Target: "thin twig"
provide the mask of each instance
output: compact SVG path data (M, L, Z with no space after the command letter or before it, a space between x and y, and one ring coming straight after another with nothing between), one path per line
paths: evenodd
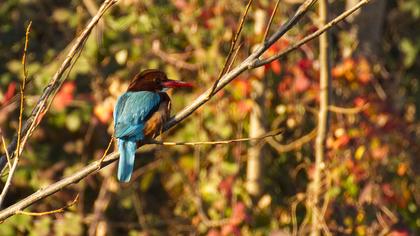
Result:
M26 29L25 39L25 43L23 53L22 59L23 71L23 78L22 83L20 89L20 105L19 120L17 138L17 144L15 152L16 157L11 168L10 169L9 174L4 187L0 196L0 208L3 203L9 188L18 164L20 155L21 139L22 121L24 106L25 95L24 97L26 81L28 76L28 73L26 65L27 57L26 57L29 40L29 34L31 29L32 21L30 21ZM10 156L7 150L6 155L8 163L10 164Z
M238 45L235 50L233 54L233 56L230 62L228 67L227 67L226 71L230 71L231 68L235 61L237 57L238 53L240 50L242 46L242 43Z
M73 68L76 63L75 63L79 58L81 56L82 50L79 50L77 53L76 57L75 55L74 63L71 64L69 68L65 73L60 83L59 81L59 86L58 86L60 89L69 76ZM43 117L44 116L46 112L48 112L55 98L59 91L59 89L56 89L50 97L52 98L47 102L46 108L41 112L41 117ZM29 132L25 137L24 142L25 143L28 138L29 138L30 134ZM82 42L81 47L82 48L83 48L87 40L87 38ZM39 119L39 121L34 123L35 125L39 125L40 121Z
M12 167L12 166L8 150L7 149L4 137L1 133L1 138L3 149L4 149L7 160L8 165L9 169L9 171Z
M279 4L280 0L277 0L276 3L276 4L273 10L268 23L267 27L266 27L262 42L265 42L267 37L273 21L275 15L278 9Z
M114 138L112 135L106 149L105 150L103 155L100 159L100 167L101 165L101 164L104 160L108 153L109 149L110 149L113 142Z
M210 141L205 141L185 142L176 142L162 141L158 141L154 140L149 142L149 144L165 145L165 146L186 145L192 146L201 145L211 145L224 144L228 144L238 142L261 140L269 137L273 137L278 135L282 133L283 129L277 129L261 136L252 138L243 138L226 140Z
M18 128L17 145L15 153L16 157L16 159L18 159L20 155L21 136L22 126L22 121L24 106L24 99L25 99L24 95L26 83L26 81L28 77L28 73L26 65L27 57L26 57L29 40L29 35L32 23L32 21L30 21L28 26L27 27L25 37L25 43L24 50L22 58L23 72L23 79L20 91L20 104L19 123ZM9 173L10 176L14 173ZM1 205L1 200L0 202L0 207Z
M234 59L230 62L233 52L234 53L239 36L243 28L244 23L247 16L250 8L252 4L253 0L249 0L241 19L239 26L233 39L231 42L231 45L223 67L218 76L218 77L214 83L207 96L207 100L211 98L213 96L216 89L220 80L225 73L229 71L230 67L233 63Z
M358 107L347 108L335 106L333 105L329 105L328 110L335 113L345 114L349 115L354 114L356 114L367 109L369 107L369 103L367 103L362 106Z
M309 142L315 138L317 131L317 129L315 128L309 133L287 144L281 144L276 141L272 139L268 139L268 141L267 142L279 153L289 152L300 148L305 144Z
M79 194L77 194L73 201L65 206L58 209L53 210L49 211L41 212L32 212L20 211L20 210L15 213L18 214L33 216L43 216L53 214L60 213L64 212L64 210L69 208L77 203L79 199Z

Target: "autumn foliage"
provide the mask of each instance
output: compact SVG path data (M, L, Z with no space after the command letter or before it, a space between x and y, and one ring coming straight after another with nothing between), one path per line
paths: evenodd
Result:
M320 87L319 78L318 44L315 40L282 58L264 66L242 74L193 115L159 139L175 141L221 140L249 136L249 115L255 104L252 95L253 81L266 81L265 101L267 130L283 129L283 133L272 142L265 142L263 194L255 199L245 189L247 151L251 143L190 147L146 146L138 156L132 181L127 185L117 182L114 165L31 206L28 210L36 212L59 208L80 194L80 201L64 213L39 217L17 214L0 225L0 235L94 235L101 230L107 235L163 235L167 234L220 236L235 235L282 235L286 233L307 234L307 187L313 176L314 141L305 142L286 152L280 150L283 145L292 143L316 129ZM104 18L99 28L87 41L84 49L52 103L51 108L27 145L6 201L7 206L45 186L73 173L102 156L112 134L112 113L116 99L126 88L131 77L141 69L160 68L171 78L192 81L198 86L191 90L171 92L173 112L179 111L212 84L222 67L240 17L245 7L243 1L232 0L214 1L150 1L122 0ZM419 233L419 195L418 160L420 151L419 94L419 60L413 60L410 48L419 51L418 32L409 32L419 15L399 0L390 4L384 38L383 57L372 58L357 51L357 36L353 33L351 23L339 24L333 33L332 88L333 94L322 189L324 223L333 235L415 235ZM10 0L0 6L0 19L6 22L1 28L0 59L0 132L8 143L16 132L18 115L17 96L21 69L20 62L25 21L33 19L28 60L29 74L24 115L28 114L63 57L61 53L91 16L83 1L56 2L48 0L43 4ZM262 33L254 26L261 21L265 25L273 9L272 1L258 1L252 7L240 40L241 46L234 65L243 60L262 39ZM305 18L291 31L268 50L264 57L274 55L318 28L313 21L315 11ZM295 8L294 1L285 1L273 22L273 28L283 23ZM405 19L394 19L393 15L403 15ZM414 0L407 0L418 10ZM3 173L2 182L8 177Z

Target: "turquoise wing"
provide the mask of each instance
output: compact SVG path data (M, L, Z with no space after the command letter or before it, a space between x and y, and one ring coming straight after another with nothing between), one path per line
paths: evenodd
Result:
M139 141L144 139L143 129L146 121L158 108L161 100L159 94L157 93L146 91L140 91L138 92L127 92L122 95L118 98L117 103L114 109L114 123L115 137L121 139L133 141Z

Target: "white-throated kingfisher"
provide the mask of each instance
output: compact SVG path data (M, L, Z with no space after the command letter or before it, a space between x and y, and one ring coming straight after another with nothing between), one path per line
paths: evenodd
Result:
M141 145L144 140L149 138L153 138L160 133L165 122L169 117L171 105L169 97L165 91L169 88L188 87L193 87L190 83L168 79L165 73L160 70L154 69L149 69L143 71L135 76L132 80L126 92L119 97L114 108L114 134L118 141L118 148L120 153L120 157L118 167L118 181L127 182L130 180L133 169L136 149L137 145Z

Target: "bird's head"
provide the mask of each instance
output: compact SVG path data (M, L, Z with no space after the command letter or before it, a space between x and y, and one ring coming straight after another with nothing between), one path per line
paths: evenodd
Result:
M165 73L160 70L156 69L148 69L141 72L134 77L130 83L129 87L128 87L127 91L148 91L157 92L161 91L166 88L192 87L191 83L181 81L173 80L168 79Z

